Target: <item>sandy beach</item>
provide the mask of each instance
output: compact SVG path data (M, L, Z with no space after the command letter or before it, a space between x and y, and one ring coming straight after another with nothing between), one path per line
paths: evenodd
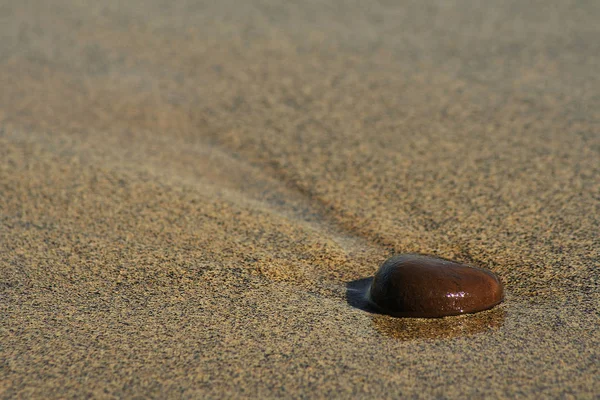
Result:
M340 1L281 2L266 0L205 2L189 1L0 0L0 398L598 398L600 391L600 3L593 1L494 2ZM439 319L397 318L366 312L351 301L351 289L373 275L386 258L399 253L431 254L494 271L505 285L505 301L489 311Z

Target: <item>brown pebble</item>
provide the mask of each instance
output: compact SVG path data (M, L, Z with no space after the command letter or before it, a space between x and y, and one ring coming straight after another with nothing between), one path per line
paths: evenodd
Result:
M382 312L393 316L404 317L440 317L477 312L491 308L503 301L503 287L497 276L489 271L459 263L434 257L411 254L393 256L385 261L375 275L367 294L369 302Z

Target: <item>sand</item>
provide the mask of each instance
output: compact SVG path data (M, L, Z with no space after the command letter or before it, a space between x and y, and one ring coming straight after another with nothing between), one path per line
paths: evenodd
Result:
M513 398L597 398L600 394L600 239L600 3L591 1L501 2L277 2L268 0L205 2L56 0L18 1L0 1L0 398ZM506 287L506 301L488 312L441 319L397 319L356 309L347 293L351 282L370 277L389 255L407 252L432 254L489 269L500 276Z

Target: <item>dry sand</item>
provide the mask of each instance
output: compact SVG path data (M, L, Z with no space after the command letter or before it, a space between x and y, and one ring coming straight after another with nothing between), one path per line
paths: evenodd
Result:
M220 1L201 3L186 1L0 1L0 398L126 397L377 398L599 397L600 393L599 273L600 199L600 7L599 1L481 2ZM492 312L433 320L394 319L353 308L345 296L348 282L371 276L386 256L404 252L430 253L487 268L500 275L506 286L506 301Z

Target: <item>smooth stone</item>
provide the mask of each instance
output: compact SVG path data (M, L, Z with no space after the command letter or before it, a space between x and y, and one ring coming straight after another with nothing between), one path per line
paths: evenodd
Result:
M412 254L405 254L392 257L383 263L375 275L367 294L367 300L380 312L399 317L441 317L469 313L473 313L492 308L503 300L503 287L498 277L490 271L435 257Z

